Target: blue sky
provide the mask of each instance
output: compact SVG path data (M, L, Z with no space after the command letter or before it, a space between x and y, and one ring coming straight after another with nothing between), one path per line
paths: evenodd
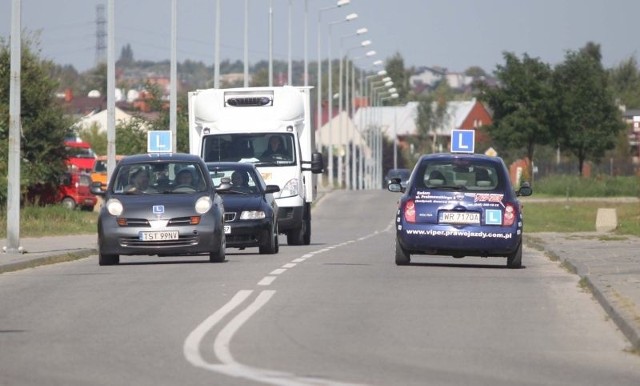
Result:
M349 13L358 13L357 20L332 25L332 56L337 59L341 48L353 57L362 55L368 50L375 50L378 54L370 60L387 59L397 53L403 57L406 66L440 66L457 72L476 65L490 72L503 63L502 52L507 51L536 57L552 65L562 62L567 50L578 50L590 40L601 45L604 65L610 68L633 56L637 59L640 46L640 1L632 0L354 0L347 6L322 12L322 20L318 23L319 9L334 6L337 0L308 0L308 58L315 61L317 57L316 33L319 24L323 59L328 56L329 23L341 20ZM22 0L22 28L31 31L39 31L42 55L60 64L71 64L81 71L91 68L96 62L96 4L105 4L105 17L107 0ZM116 57L124 44L131 44L135 59L166 60L170 54L170 0L115 0L115 27ZM275 59L287 61L288 56L288 15L290 2L293 16L292 29L292 56L295 61L304 59L304 0L249 0L249 62L254 63L268 58L268 4L273 3L273 51ZM215 0L178 0L178 60L193 59L210 65L214 63ZM221 0L221 59L242 60L244 39L244 0ZM1 0L0 5L0 36L5 39L10 35L12 0ZM357 28L368 28L368 34L352 37ZM372 40L368 48L356 48L362 40ZM362 67L372 66L363 60Z

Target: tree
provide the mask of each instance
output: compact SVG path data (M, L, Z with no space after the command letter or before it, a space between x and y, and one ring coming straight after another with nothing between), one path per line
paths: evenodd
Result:
M451 91L445 79L433 93L422 98L419 102L417 110L416 124L417 128L418 149L422 152L438 152L437 133L437 129L442 127L446 116L448 103L451 97ZM431 137L431 143L428 145L430 139Z
M146 123L142 118L135 117L126 123L119 123L116 127L116 153L124 155L146 153L147 151L147 132L143 129Z
M577 157L579 174L582 175L584 162L588 160L599 161L606 151L614 148L619 132L625 128L610 85L608 76L601 63L600 46L591 42L579 51L570 51L566 54L564 62L556 67L554 73L554 102L559 108L559 113L556 118L560 136L561 149L568 151Z
M623 62L617 67L610 70L609 73L612 89L617 99L628 108L640 108L640 73L638 69L638 63L634 57L631 57Z
M404 60L400 54L401 53L397 53L387 61L385 68L387 72L387 76L391 77L391 78L394 83L393 87L397 89L398 97L397 103L406 103L409 92L409 74L406 70L404 64Z
M57 186L59 178L64 171L67 154L64 145L64 139L71 122L64 116L61 105L56 99L55 94L58 84L51 76L54 66L51 61L41 59L38 55L39 51L38 44L32 35L27 35L22 44L21 86L21 191L24 193L28 187L38 184ZM10 54L9 46L5 41L0 39L0 175L6 176L8 172L7 156L9 133ZM0 183L0 202L6 202L6 178L1 178Z
M554 138L552 120L554 109L553 103L552 70L549 65L542 62L536 58L531 58L525 53L521 61L514 53L504 53L505 64L497 66L495 74L499 82L499 87L490 87L485 84L480 84L480 99L485 102L493 111L493 124L486 128L489 135L500 146L507 150L524 149L529 162L533 162L535 146L549 144Z

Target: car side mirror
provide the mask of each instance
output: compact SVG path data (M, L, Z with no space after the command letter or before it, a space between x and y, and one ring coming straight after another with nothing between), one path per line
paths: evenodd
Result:
M267 185L265 190L265 194L271 193L275 193L280 191L280 189L278 185Z
M95 195L104 197L106 193L106 189L103 189L102 184L101 182L97 181L96 182L92 182L90 186L90 192Z
M401 193L405 191L405 190L400 183L393 182L389 184L387 189L392 192Z
M530 196L533 192L533 191L529 183L527 182L523 182L520 188L516 193L517 196Z

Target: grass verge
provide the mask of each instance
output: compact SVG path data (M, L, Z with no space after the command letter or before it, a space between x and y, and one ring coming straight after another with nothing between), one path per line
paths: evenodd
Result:
M36 237L96 233L98 212L88 212L77 210L69 210L60 206L54 206L41 207L33 206L27 206L21 209L20 214L20 237ZM0 238L7 238L7 213L4 211L0 211L0 221L4 226L0 227ZM14 226L14 224L9 224L9 226Z

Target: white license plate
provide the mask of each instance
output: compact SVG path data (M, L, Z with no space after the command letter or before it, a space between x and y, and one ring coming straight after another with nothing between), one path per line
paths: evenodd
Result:
M230 234L231 232L231 226L229 225L224 225L224 233L226 234Z
M468 212L446 211L441 211L439 214L439 223L454 224L480 224L480 213L476 212Z
M146 231L139 233L139 237L141 241L158 241L171 240L175 240L179 239L179 231Z

